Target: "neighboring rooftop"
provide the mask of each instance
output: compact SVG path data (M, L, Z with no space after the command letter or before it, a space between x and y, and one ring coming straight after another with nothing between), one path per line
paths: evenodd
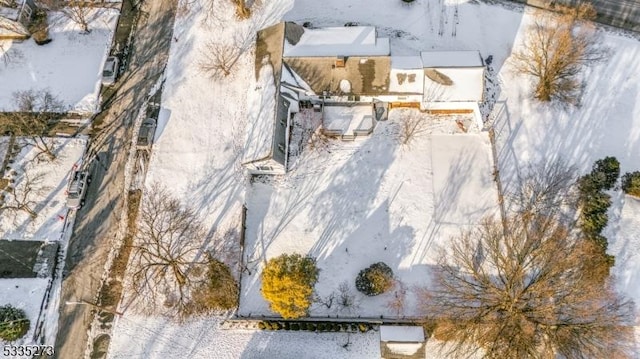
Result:
M390 54L389 38L377 38L375 27L367 26L354 26L352 27L329 27L317 29L305 29L297 42L285 41L284 48L284 57L319 57L342 56L385 56Z
M384 342L424 342L425 340L424 332L423 327L419 326L392 326L380 325L380 340Z
M482 67L483 63L479 51L472 50L474 51L429 51L421 52L421 57L423 68L464 67Z

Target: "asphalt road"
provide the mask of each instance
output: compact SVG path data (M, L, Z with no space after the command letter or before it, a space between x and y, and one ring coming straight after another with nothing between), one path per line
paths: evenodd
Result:
M78 211L66 258L65 271L66 275L62 287L59 327L55 345L55 358L68 359L79 359L84 357L88 338L87 330L92 319L92 306L64 303L84 301L94 302L107 257L116 240L119 221L123 214L124 173L133 130L132 125L149 92L160 76L166 64L172 37L176 0L153 0L142 3L140 20L134 34L134 41L128 68L119 78L115 95L106 99L103 108L107 113L96 136L92 140L87 153L97 155L89 165L92 177L84 207Z

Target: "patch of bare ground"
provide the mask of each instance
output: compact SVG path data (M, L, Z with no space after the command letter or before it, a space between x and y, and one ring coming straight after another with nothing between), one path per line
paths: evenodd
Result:
M136 221L142 193L141 190L134 190L129 192L128 200L127 227L127 232L124 238L124 242L111 267L107 281L102 287L100 291L99 301L99 305L108 309L115 311L122 295L123 287L122 287L124 276L131 252L136 226Z

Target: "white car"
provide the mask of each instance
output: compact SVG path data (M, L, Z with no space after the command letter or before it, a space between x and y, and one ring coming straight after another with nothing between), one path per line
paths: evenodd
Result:
M86 171L74 171L70 179L69 185L67 191L67 207L71 209L77 209L81 208L84 203L85 198L88 185L91 180L89 173Z
M103 68L102 79L102 85L113 85L116 81L118 75L119 63L119 59L115 56L109 56L107 59Z
M153 143L155 133L156 125L156 120L152 118L148 118L143 121L139 131L136 145L137 149L142 150L150 150Z

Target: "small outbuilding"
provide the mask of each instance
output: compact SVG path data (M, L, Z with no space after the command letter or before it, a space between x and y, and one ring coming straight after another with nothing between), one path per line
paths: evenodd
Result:
M424 330L422 326L396 326L382 325L380 328L380 346L382 359L424 359L426 354L425 350L426 344Z

